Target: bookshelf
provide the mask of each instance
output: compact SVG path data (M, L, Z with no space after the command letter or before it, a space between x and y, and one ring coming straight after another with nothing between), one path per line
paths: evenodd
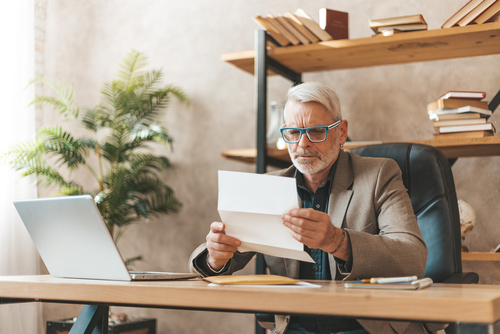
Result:
M254 75L257 83L256 97L257 113L257 144L255 148L226 150L221 153L223 157L237 161L256 164L257 173L265 173L268 164L281 167L290 163L287 150L267 149L266 137L267 125L267 77L271 75L280 75L294 82L301 83L302 73L377 66L500 54L500 22L432 30L409 32L402 34L342 40L335 40L306 45L267 48L268 37L264 30L256 31L255 40L255 50L226 53L222 55L222 60L250 74ZM473 139L441 140L420 140L411 142L426 144L439 148L450 159L465 157L490 156L500 155L500 136ZM491 261L495 254L487 253L470 253L464 256L464 261ZM344 146L348 148L365 145L370 143L349 142ZM263 269L258 258L257 263L257 274Z
M410 32L390 36L328 41L314 44L272 48L266 52L269 57L297 73L324 71L416 62L457 58L500 54L500 22L450 28ZM222 60L250 74L254 75L255 50L227 53L222 55ZM267 74L273 75L277 74L271 71Z

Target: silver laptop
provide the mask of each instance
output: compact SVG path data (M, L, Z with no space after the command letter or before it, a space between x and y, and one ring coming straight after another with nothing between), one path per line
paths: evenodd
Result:
M30 200L14 201L15 206L35 245L50 274L57 277L132 281L136 280L172 280L199 277L199 274L185 273L153 272L129 272L107 228L93 199L90 195L44 198Z

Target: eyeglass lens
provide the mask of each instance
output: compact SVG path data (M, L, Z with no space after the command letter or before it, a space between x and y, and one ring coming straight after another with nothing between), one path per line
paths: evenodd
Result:
M324 128L312 128L305 131L307 136L309 140L313 142L317 142L324 141L326 137L326 129ZM287 141L292 142L298 142L300 139L301 135L301 131L298 129L285 129L283 132L284 139Z

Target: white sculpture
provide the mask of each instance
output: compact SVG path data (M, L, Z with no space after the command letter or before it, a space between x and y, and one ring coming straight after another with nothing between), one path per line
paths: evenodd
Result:
M461 233L461 237L463 238L472 230L474 226L476 221L476 217L475 212L471 205L467 202L461 199L458 199L459 214L460 218Z

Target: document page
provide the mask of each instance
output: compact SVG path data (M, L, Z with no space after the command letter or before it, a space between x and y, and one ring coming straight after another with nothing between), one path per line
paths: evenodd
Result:
M222 221L226 226L226 234L239 239L242 243L239 248L239 252L253 251L278 257L294 259L309 262L314 262L310 256L303 249L303 244L294 239L290 234L289 229L282 224L281 215L294 208L299 208L295 178L237 172L219 171L219 187L218 210Z

